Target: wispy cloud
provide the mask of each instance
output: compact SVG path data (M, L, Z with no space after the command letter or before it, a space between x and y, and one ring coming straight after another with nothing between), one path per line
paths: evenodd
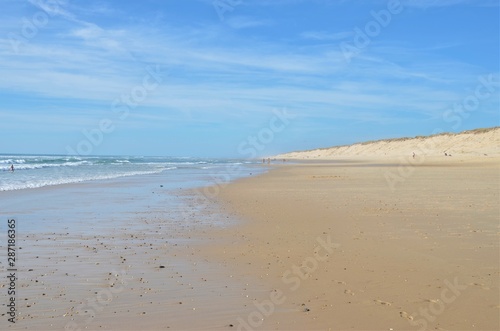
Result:
M85 23L77 18L73 13L69 12L66 8L68 5L66 1L59 1L45 2L41 0L28 0L33 6L37 7L42 10L50 16L52 17L57 16L61 17L69 21L79 23Z
M198 112L209 109L211 113L230 114L235 109L254 113L263 105L278 104L284 100L310 114L314 113L342 118L360 117L352 110L389 109L397 107L411 111L433 114L445 100L451 102L456 95L448 93L438 85L443 82L433 81L436 76L433 67L439 67L444 70L439 77L450 75L448 83L456 83L450 74L453 70L458 74L464 69L458 64L452 67L437 63L432 66L415 68L398 66L387 59L404 53L409 62L412 52L400 46L383 48L374 46L370 57L360 57L356 66L349 66L340 60L342 55L330 48L309 53L306 48L299 52L286 46L270 46L263 42L253 41L247 45L209 46L201 44L204 39L203 29L194 33L186 30L185 35L168 36L156 35L132 28L111 31L89 23L84 26L77 26L67 35L60 38L70 38L72 43L63 43L58 40L30 44L23 57L3 58L8 69L3 70L4 79L0 84L1 89L30 92L40 97L101 102L107 107L117 96L128 91L142 80L147 63L159 63L164 69L173 68L178 73L171 76L142 106L168 109L180 115L185 108ZM137 51L145 63L136 62L126 54L122 53L118 45L127 45ZM344 75L364 82L347 85ZM418 84L401 84L405 79L422 82ZM19 74L21 67L24 72L37 72L36 76ZM184 81L184 74L197 79ZM419 55L420 61L427 55L422 51ZM433 88L419 88L422 83ZM110 41L114 47L105 47Z
M325 41L337 41L345 39L350 38L355 34L351 31L347 31L335 32L332 33L323 31L305 31L300 34L300 37L306 39Z
M133 110L123 128L160 128L175 123L176 127L230 122L239 124L242 131L266 120L271 109L287 105L302 121L296 126L314 132L315 127L323 128L338 121L351 121L378 124L410 122L417 118L423 121L439 119L444 109L464 98L464 91L476 87L478 75L490 69L479 62L470 63L465 56L449 57L455 47L467 45L467 41L431 42L416 44L409 42L406 34L401 38L375 37L369 47L350 63L346 62L338 46L341 40L353 38L353 32L338 26L325 29L325 25L288 25L289 30L282 28L279 14L271 20L245 10L260 6L245 3L222 24L215 17L212 22L200 21L180 27L178 22L156 18L156 9L144 16L152 20L113 20L117 10L126 12L126 8L110 8L97 2L87 8L80 8L69 2L58 1L58 8L46 8L48 2L30 0L32 4L52 15L49 24L34 37L28 40L19 54L11 53L7 33L0 34L0 92L20 99L30 97L39 111L29 111L30 107L18 108L4 103L0 108L3 129L17 122L33 128L38 121L44 127L64 125L64 132L94 125L97 119L112 115L110 107L113 102L142 84L148 66L157 65L161 68L163 80L161 85ZM1 31L11 31L9 24L18 28L19 24L9 16L0 23ZM444 0L440 5L469 4L466 0ZM272 4L285 6L286 1L267 1L268 6ZM483 114L496 107L493 100ZM294 2L305 6L310 2L298 0ZM429 6L438 6L432 1L423 1ZM376 1L376 7L387 2Z

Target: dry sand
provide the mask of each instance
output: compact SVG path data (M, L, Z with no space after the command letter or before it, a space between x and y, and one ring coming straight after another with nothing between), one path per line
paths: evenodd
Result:
M282 166L265 175L241 180L222 189L221 196L228 211L248 221L243 224L211 235L214 243L202 250L209 261L221 261L233 268L235 274L252 276L255 282L267 285L264 293L247 289L247 304L254 311L239 318L236 325L239 329L403 330L499 330L499 289L499 158L458 162L449 158L439 162L426 161L412 167L403 180L392 186L387 181L387 173L398 172L398 164L377 164L373 162L303 164Z

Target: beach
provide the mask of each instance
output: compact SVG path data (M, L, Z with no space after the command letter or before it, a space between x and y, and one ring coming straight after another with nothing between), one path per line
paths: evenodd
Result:
M203 241L196 233L229 226L234 221L222 216L217 205L204 198L197 188L213 184L218 175L224 183L236 178L265 171L259 166L237 161L217 160L172 160L164 157L149 166L162 170L139 174L126 172L149 165L153 160L142 160L133 167L119 165L127 158L105 158L104 162L76 160L87 164L81 165L68 164L64 157L19 156L14 174L4 171L1 184L6 189L0 192L0 208L3 220L0 224L1 236L0 264L3 281L0 285L1 314L0 329L25 330L141 330L209 328L216 329L228 327L234 314L246 311L241 296L245 283L223 271L224 266L213 264L201 258L196 249ZM30 187L28 179L35 172L40 187ZM12 251L8 251L7 241L16 240ZM92 166L96 179L82 180L88 177ZM13 253L15 260L8 260L8 252ZM26 183L25 188L8 190Z
M195 329L232 330L495 330L499 328L499 157L449 157L439 156L416 160L412 165L395 158L351 159L245 166L246 177L229 182L224 167L210 175L204 172L198 181L186 186L163 173L13 191L1 192L4 215L17 220L19 255L16 285L17 323L8 323L8 314L2 313L1 327L16 330L178 330ZM5 313L8 300L7 283L1 287L2 307ZM4 248L1 254L4 275L6 257ZM32 218L38 214L40 219L38 224ZM7 233L5 220L1 232ZM15 201L11 208L5 201Z
M0 15L0 129L0 331L113 331L200 330L245 331L269 330L326 331L500 331L500 0L257 0L125 1L3 0Z
M380 160L336 163L316 163L284 166L256 178L243 179L225 189L221 194L228 210L249 220L243 226L222 232L231 244L215 245L213 255L232 264L244 274L249 274L269 285L268 292L247 302L254 307L254 314L242 316L241 329L256 328L260 329L385 330L494 330L499 328L499 159L455 162L448 159L428 161L414 167L413 173L393 189L383 175L398 168L398 162L380 164ZM279 303L268 304L275 292L281 293Z

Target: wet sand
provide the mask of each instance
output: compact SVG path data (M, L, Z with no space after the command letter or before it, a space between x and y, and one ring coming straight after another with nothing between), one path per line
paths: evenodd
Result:
M0 284L0 329L21 330L137 330L222 329L229 328L234 316L249 311L242 297L247 283L243 277L232 277L231 272L224 265L207 261L200 256L198 247L203 243L201 233L228 225L232 221L221 215L216 204L206 203L200 204L202 197L195 196L187 190L161 187L158 182L168 184L165 178L152 175L126 178L104 182L91 182L0 193L4 220L0 225L1 230L0 273L5 280L7 276L7 248L4 240L7 235L7 218L15 218L17 236L15 295L17 316L15 324L8 322L7 305L11 297L8 293L9 284L3 280ZM262 285L254 284L253 290Z

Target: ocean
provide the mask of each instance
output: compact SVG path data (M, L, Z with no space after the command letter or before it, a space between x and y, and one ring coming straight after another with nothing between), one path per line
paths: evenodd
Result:
M187 157L157 157L135 156L87 156L41 155L0 155L0 191L7 191L38 188L42 187L84 182L110 180L122 177L139 176L155 174L169 173L180 178L185 177L186 182L200 182L208 176L217 182L217 177L227 177L236 178L247 172L245 167L256 163L246 160L197 158ZM10 170L12 164L14 168L14 173ZM203 184L210 184L209 181Z
M210 225L227 224L226 219L223 215L206 210L218 205L211 203L217 199L219 190L234 179L253 175L266 171L266 167L254 161L231 159L218 159L183 157L107 156L91 156L87 157L56 155L0 155L0 213L5 219L12 218L17 219L24 232L38 233L45 231L59 232L70 228L77 233L89 233L115 230L125 224L133 224L140 219L145 220L155 218L162 219L172 231L202 223ZM15 171L9 171L12 164Z

